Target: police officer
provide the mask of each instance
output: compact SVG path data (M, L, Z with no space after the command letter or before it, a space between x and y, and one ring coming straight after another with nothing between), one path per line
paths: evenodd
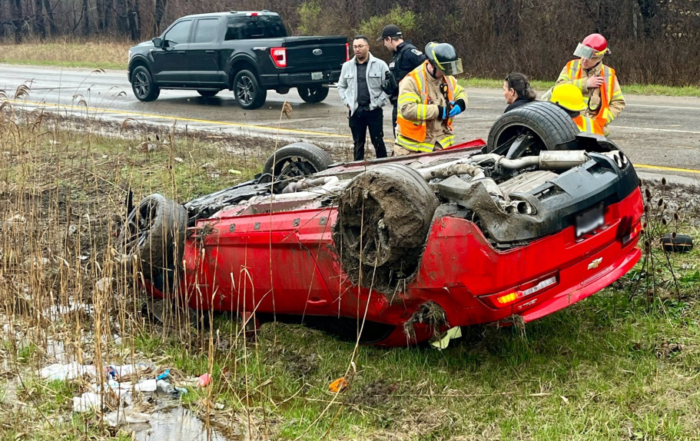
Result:
M393 57L389 67L390 72L385 79L383 84L385 93L390 97L390 101L393 105L392 122L392 127L396 135L397 107L397 103L399 91L398 84L405 76L423 63L427 58L425 54L419 50L413 45L403 40L403 35L399 27L395 25L388 25L383 29L382 34L376 41L383 41L384 46L392 52Z

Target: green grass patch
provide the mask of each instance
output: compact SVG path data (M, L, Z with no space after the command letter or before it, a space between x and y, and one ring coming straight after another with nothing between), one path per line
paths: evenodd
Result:
M21 59L10 59L0 56L0 63L6 64L19 65L41 66L56 67L79 68L90 68L99 69L97 68L107 69L122 70L127 69L127 63L106 62L82 61L43 60Z

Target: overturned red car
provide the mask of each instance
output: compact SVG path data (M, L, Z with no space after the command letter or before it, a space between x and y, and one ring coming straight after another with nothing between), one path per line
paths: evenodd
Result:
M319 147L299 142L279 149L266 163L262 174L253 180L180 205L157 194L147 197L129 213L119 236L121 251L139 264L139 279L151 297L174 300L193 309L235 312L254 322L276 319L307 321L322 320L329 329L365 343L387 346L405 345L442 337L450 328L474 324L528 322L560 310L599 291L629 271L641 257L636 245L641 231L642 200L635 168L613 142L601 136L580 133L569 116L554 105L542 102L524 106L501 116L492 127L487 143L473 142L428 154L337 164Z

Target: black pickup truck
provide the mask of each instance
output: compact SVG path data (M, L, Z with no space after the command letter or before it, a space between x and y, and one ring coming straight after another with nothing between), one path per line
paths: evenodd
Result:
M158 98L161 89L177 89L196 90L201 96L210 97L225 89L232 90L241 107L248 109L259 108L265 103L268 89L284 94L296 86L302 99L310 104L323 101L328 95L328 84L338 81L342 65L348 59L349 51L346 36L306 36L290 37L278 13L265 11L252 11L215 13L186 16L177 20L159 37L130 48L128 77L135 95L141 101L152 101Z

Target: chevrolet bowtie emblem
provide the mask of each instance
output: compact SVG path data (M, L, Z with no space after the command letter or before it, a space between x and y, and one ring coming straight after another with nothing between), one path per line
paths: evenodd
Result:
M602 257L592 261L588 266L588 269L596 269L601 263L603 259L602 260Z

